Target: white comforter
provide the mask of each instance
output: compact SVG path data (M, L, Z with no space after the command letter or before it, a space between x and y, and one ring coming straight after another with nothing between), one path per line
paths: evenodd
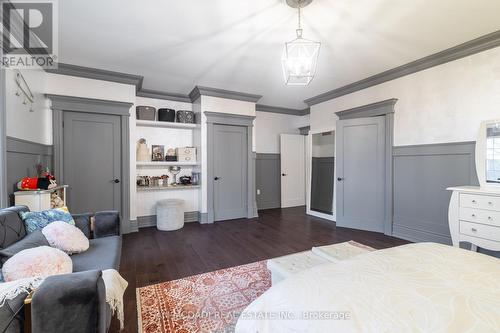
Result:
M293 276L274 286L247 307L238 321L235 331L240 333L317 332L325 333L374 332L400 333L407 332L459 332L500 333L500 260L489 256L434 243L418 243L372 252L337 263L322 265Z

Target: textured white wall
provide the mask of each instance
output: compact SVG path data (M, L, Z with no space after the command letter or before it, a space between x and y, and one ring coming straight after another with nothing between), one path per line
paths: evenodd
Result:
M24 70L20 71L29 86L34 96L33 112L30 112L30 103L23 105L24 98L22 93L18 96L14 95L18 89L15 80L16 70L5 70L6 76L6 131L8 136L48 145L52 145L52 115L47 102L44 96L47 90L47 85L45 72L41 69L36 70Z
M105 81L55 74L47 73L47 93L51 94L87 98L99 99L135 103L135 87L136 86Z
M317 133L313 134L312 141L312 157L335 157L335 132L331 132L333 133L329 135L322 135L321 133Z
M395 129L394 138L396 146L467 141L474 140L481 121L491 119L498 118L500 114L500 48L496 48L432 68L347 95L311 107L311 128L318 129L334 125L336 121L335 112L391 98L397 98L395 117Z
M255 103L237 100L208 96L201 96L201 103L202 111L236 114L242 115L255 116Z
M256 118L254 123L255 149L257 153L280 153L280 134L299 134L299 127L307 126L304 122L305 118L298 116L264 112L256 112Z

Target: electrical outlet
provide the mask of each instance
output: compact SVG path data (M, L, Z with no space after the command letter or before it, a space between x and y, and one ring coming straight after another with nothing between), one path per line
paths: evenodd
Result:
M260 189L257 189L257 195L258 195L262 194L260 193Z

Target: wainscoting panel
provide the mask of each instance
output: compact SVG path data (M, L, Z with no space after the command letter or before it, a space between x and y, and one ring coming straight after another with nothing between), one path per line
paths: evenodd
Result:
M450 186L467 185L478 185L475 169L474 154L475 142L462 142L461 143L441 144L394 147L393 153L394 173L394 203L393 236L412 241L430 241L451 244L451 239L448 224L448 207L451 193L445 189Z
M51 172L53 172L53 151L52 146L45 145L29 141L11 137L7 137L7 186L8 186L7 190L11 205L14 204L13 192L17 191L17 182L24 177L36 177L36 165L41 164L44 168L48 167Z
M262 209L279 208L281 205L281 186L280 163L280 154L265 154L257 153L256 162L256 189L261 193L256 195L257 204L258 210Z

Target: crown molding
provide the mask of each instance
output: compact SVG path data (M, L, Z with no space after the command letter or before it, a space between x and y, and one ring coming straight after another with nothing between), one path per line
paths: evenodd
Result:
M296 109L280 107L265 105L260 104L256 104L256 111L261 112L266 112L282 114L298 116L302 116L310 113L310 108L300 109Z
M431 55L369 77L364 79L344 86L324 93L303 101L309 106L315 105L345 95L361 90L417 72L449 62L500 46L500 30L466 42L440 52L435 53Z
M142 76L124 73L93 68L74 65L59 62L56 69L45 69L46 72L56 74L72 76L112 82L125 84L132 85L136 86L136 91L140 90L142 86L143 78Z
M202 86L195 86L193 90L188 94L193 102L201 96L207 96L223 98L238 100L256 103L256 102L262 98L262 96L258 95L240 92L232 91L221 89Z
M141 89L137 91L136 96L141 97L152 98L157 99L161 99L173 101L190 103L194 101L188 95L172 93L164 92L155 90L145 89Z
M299 127L299 131L301 135L308 135L310 130L310 126L302 126L304 127Z

